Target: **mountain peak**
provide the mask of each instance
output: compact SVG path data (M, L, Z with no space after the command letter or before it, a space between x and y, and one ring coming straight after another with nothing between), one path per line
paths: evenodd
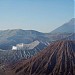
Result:
M75 21L75 18L73 18L69 21Z
M71 24L75 24L75 18L73 18L68 22Z
M70 21L57 28L50 33L74 33L75 22L75 18L72 18Z

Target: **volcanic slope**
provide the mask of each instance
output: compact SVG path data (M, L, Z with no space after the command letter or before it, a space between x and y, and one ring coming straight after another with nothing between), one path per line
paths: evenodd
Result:
M23 60L17 63L10 68L7 68L10 70L5 72L7 73L5 74L10 75L8 74L13 75L75 75L75 41L58 41L52 44L42 51L35 56L34 56L31 58L27 60Z

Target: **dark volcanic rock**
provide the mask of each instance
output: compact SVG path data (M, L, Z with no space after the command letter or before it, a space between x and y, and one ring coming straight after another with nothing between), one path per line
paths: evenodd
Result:
M13 65L9 68L7 68L5 72L6 72L6 75L10 75L8 74L13 75L75 75L75 41L59 41L57 42L52 44L45 49L41 52L39 53L35 56L27 60L23 60L19 62L14 65Z

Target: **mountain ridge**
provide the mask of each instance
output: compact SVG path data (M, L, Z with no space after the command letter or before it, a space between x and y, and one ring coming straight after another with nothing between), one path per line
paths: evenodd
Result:
M75 41L71 41L68 40L64 41L58 41L52 44L45 49L41 52L39 53L35 56L27 60L23 60L12 66L11 70L8 70L11 72L8 72L12 75L12 74L17 75L74 75L75 73L75 67L74 69L75 65Z
M75 33L74 28L75 30L75 18L72 18L71 20L66 23L65 23L61 26L50 32L51 33Z

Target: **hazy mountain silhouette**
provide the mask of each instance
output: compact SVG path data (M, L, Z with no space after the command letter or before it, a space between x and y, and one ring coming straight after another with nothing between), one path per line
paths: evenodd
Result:
M61 26L57 28L51 32L49 33L75 33L75 18L72 18L69 22L64 24Z
M44 33L32 30L24 30L20 29L8 30L0 31L0 50L1 48L0 53L0 74L5 75L5 72L4 72L5 70L7 74L6 75L16 75L14 74L19 75L74 75L75 73L75 41L74 43L75 39L75 35L74 28L75 22L74 24L75 19L74 18L72 19L67 23L66 23L53 31L50 33ZM31 50L11 50L12 46L16 46L16 45L21 43L28 44L24 46L29 46L27 47L31 48L35 45L33 45L34 40L35 42L36 40L40 42L38 46ZM16 64L12 66L12 71L11 68L4 68L4 66L8 63L9 65L9 63L13 64L18 61L19 61L19 60L22 62L19 62ZM27 60L26 60L21 61L22 60L20 59L29 59ZM37 52L41 51L42 50L43 50L43 51L39 53ZM44 50L43 49L46 47L48 47ZM10 72L6 71L9 69ZM38 54L35 56L33 55ZM50 44L52 45L48 46ZM30 59L27 58L32 58ZM52 44L50 43L54 43ZM66 41L67 40L69 41ZM59 42L56 42L57 41ZM29 47L30 46L32 47ZM2 50L3 49L5 50Z
M74 31L75 25L74 21L75 23L75 19L73 18L67 23L66 23L53 31L49 33L44 33L33 30L26 30L18 29L8 30L0 31L0 49L2 49L7 50L12 48L12 46L20 43L24 43L27 44L32 42L36 40L41 41L47 44L48 43L52 42L53 41L60 40L67 37L73 33L75 33Z
M6 71L5 69L6 75L75 75L75 41L60 41L56 42L52 44L45 49L41 52L39 53L35 56L30 59L26 60L23 60L19 62L14 65L11 66L11 68L7 68Z
M36 40L40 41L40 40L44 42L45 40L48 40L48 38L45 35L45 34L37 31L34 31L34 30L21 30L21 29L14 29L14 30L5 30L5 31L0 31L0 49L4 49L5 50L11 49L13 45L13 46L20 43L25 43L25 44L28 44ZM46 39L44 40L44 39Z

